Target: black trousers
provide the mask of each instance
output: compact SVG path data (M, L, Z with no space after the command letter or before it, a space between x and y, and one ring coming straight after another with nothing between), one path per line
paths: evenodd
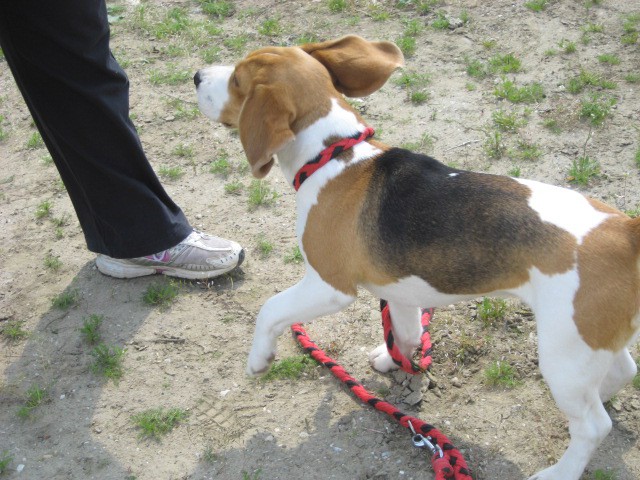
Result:
M177 244L192 232L186 217L164 190L145 156L138 135L129 117L129 83L125 73L112 56L109 47L109 30L105 0L0 0L0 44L18 86L59 171L74 206L90 250L119 258L126 258L152 254Z

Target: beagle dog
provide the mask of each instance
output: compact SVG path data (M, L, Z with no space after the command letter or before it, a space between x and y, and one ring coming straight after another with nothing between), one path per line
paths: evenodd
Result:
M571 190L532 181L449 168L430 157L386 145L371 138L371 129L343 97L363 97L379 89L403 62L401 51L390 42L370 42L351 34L340 39L294 47L269 47L254 51L236 65L202 68L194 77L199 105L206 117L237 129L254 177L262 178L269 173L277 156L283 175L297 190L297 234L307 269L301 282L269 299L259 311L247 368L250 375L262 374L274 359L277 338L288 326L340 311L355 301L358 285L389 301L395 340L404 354L410 356L420 342L420 306L439 307L485 295L517 296L531 307L536 316L540 368L557 404L568 418L571 440L562 458L554 465L533 475L530 480L578 480L596 449L613 425L602 404L635 376L637 368L627 348L636 340L640 327L640 220ZM369 354L375 369L385 373L397 367L382 344Z

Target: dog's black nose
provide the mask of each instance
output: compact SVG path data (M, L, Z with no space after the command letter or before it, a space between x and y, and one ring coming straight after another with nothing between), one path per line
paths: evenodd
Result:
M196 87L197 88L199 84L200 84L202 80L200 74L199 70L193 77L194 83Z

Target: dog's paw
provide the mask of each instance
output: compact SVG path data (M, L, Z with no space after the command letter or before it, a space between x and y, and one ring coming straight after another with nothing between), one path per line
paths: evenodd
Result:
M561 477L557 477L555 471L556 473L555 465L545 469L538 472L529 478L528 480L556 480Z
M385 342L377 347L369 353L369 360L373 367L380 372L385 373L398 368L398 366L393 360L389 354Z
M246 372L248 375L253 377L262 375L267 372L269 368L275 357L275 353L271 353L266 356L255 354L254 355L253 350L249 356Z

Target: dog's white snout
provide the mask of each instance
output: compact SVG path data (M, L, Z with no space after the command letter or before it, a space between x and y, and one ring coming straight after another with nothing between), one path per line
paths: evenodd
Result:
M231 66L214 66L198 70L194 76L194 81L197 91L197 97L200 110L208 117L215 121L220 121L220 115L229 98L228 86L229 80L235 68Z

